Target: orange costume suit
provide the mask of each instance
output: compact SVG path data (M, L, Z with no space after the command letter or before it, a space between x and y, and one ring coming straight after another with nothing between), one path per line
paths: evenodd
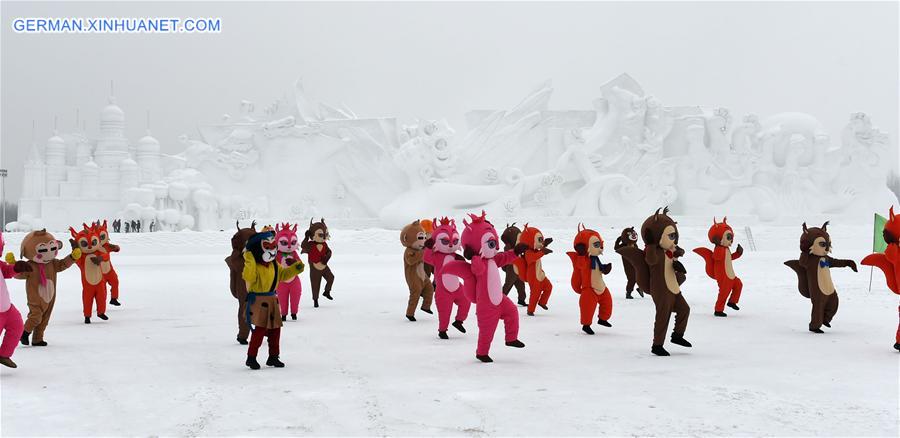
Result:
M97 316L104 321L108 319L105 313L107 292L105 275L109 272L109 254L103 251L99 236L95 228L83 224L83 230L77 233L73 227L69 229L73 239L70 240L74 248L79 248L84 256L75 261L81 271L83 307L83 312L85 319L85 324L91 324L90 319L94 302L96 302Z
M102 224L98 221L94 223L94 228L98 235L103 249L108 255L113 252L120 252L120 246L113 244L109 241L109 235L107 222L105 219ZM119 306L120 304L118 300L119 296L119 280L115 269L110 262L109 267L109 271L104 274L104 278L109 285L111 297L109 303L115 306Z
M538 305L547 310L547 306L552 290L552 283L547 277L542 267L541 258L553 252L546 247L552 242L552 238L544 239L543 235L539 229L530 227L526 223L519 237L518 251L524 254L513 262L520 273L525 273L524 277L529 286L530 293L527 310L528 316L533 316Z
M718 296L714 310L714 316L725 317L724 309L725 305L735 310L740 310L737 305L741 295L743 285L741 279L736 276L731 262L740 258L743 253L742 246L738 245L735 252L731 252L730 247L734 241L734 232L727 222L726 216L721 223L717 223L715 219L708 233L708 238L716 247L712 250L702 247L692 250L705 260L707 276L717 281L719 289Z
M886 279L886 283L889 289L896 294L900 294L900 217L894 216L893 207L890 207L888 221L884 226L883 236L887 246L884 253L874 253L867 256L861 261L861 265L875 266L880 268L884 274ZM895 341L894 348L900 351L900 325L898 325ZM897 311L900 312L900 306Z
M612 267L611 263L603 264L598 257L603 253L604 243L598 232L586 228L580 223L578 232L574 240L574 252L566 252L573 264L573 272L571 282L574 291L579 294L580 319L583 331L593 336L594 332L591 327L595 309L598 309L598 324L608 327L612 327L608 321L612 314L613 305L611 294L602 276L611 272Z

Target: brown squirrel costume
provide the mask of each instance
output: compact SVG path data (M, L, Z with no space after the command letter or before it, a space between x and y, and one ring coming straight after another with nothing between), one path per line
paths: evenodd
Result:
M641 226L641 237L645 246L643 252L635 246L625 246L616 250L626 263L630 263L634 269L636 283L643 290L652 296L656 309L653 342L651 352L659 356L670 355L663 347L671 315L675 313L675 323L670 342L686 347L693 346L684 337L690 313L690 308L679 288L686 278L686 271L678 258L684 255L684 250L678 246L678 233L677 224L668 214L668 206L662 212L658 209L656 213L647 218Z
M786 266L790 267L798 276L798 289L801 295L810 299L812 303L811 318L809 325L809 331L816 333L824 333L821 329L822 325L831 328L830 323L837 311L839 302L838 295L833 283L830 272L830 268L850 267L853 271L857 273L857 264L852 260L834 259L828 255L831 251L832 243L827 230L828 221L819 228L815 227L809 228L803 223L803 232L800 239L800 255L798 259L784 262Z
M415 321L414 313L420 297L424 298L421 310L432 315L431 306L434 293L434 287L425 271L423 250L426 239L426 233L419 220L403 227L400 234L400 242L405 248L403 256L405 278L409 289L409 297L406 316L409 321Z
M333 253L326 242L330 237L324 218L321 218L319 222L314 222L310 218L310 224L301 243L301 254L307 254L308 258L310 281L312 289L314 307L319 307L318 301L321 282L322 278L326 282L324 291L322 295L329 300L333 300L331 293L334 276L328 264Z
M502 268L505 274L505 281L503 287L503 294L508 295L512 288L516 288L518 299L518 305L523 307L527 306L525 287L525 282L519 276L518 268L513 264L509 264ZM504 251L514 250L522 231L513 223L507 225L501 236L501 240L504 245Z
M256 223L254 220L249 228L240 228L239 222L236 222L236 232L231 239L232 251L231 255L225 258L225 263L229 267L230 275L230 289L233 297L238 300L239 304L238 309L238 324L239 330L236 338L238 342L243 345L248 344L248 338L250 334L250 327L246 319L246 312L247 288L246 283L242 277L244 266L243 251L248 240L252 236L257 233L256 228Z
M25 286L29 311L21 339L23 345L29 345L28 337L32 334L31 344L35 346L46 346L47 344L43 337L55 304L56 295L57 273L68 269L81 255L80 249L74 249L72 254L62 259L56 259L56 255L62 247L62 242L58 240L50 233L44 229L31 232L25 236L21 244L20 256L27 261L32 271L16 273L15 278L26 280Z
M621 248L628 246L632 246L637 248L637 242L638 236L633 226L624 229L621 234L614 243L614 250L617 251ZM626 299L633 299L632 294L636 284L634 268L626 261L624 256L622 256L623 266L627 278L626 293ZM641 297L644 297L644 293L640 286L638 286L637 291Z

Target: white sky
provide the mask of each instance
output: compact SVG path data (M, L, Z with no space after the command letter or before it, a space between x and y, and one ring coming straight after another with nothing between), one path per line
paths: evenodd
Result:
M852 111L864 111L896 141L898 126L898 3L709 3L223 3L3 3L0 52L0 92L2 96L1 165L10 169L6 196L18 200L22 178L18 171L29 151L32 119L37 123L36 141L43 142L51 135L54 114L62 131L72 130L77 107L92 134L97 132L97 117L108 96L109 80L114 80L118 101L125 111L132 142L144 134L146 110L151 110L154 135L163 143L163 152L177 152L177 136L186 132L195 137L197 124L216 121L222 113L237 114L240 99L255 100L258 109L284 94L300 76L312 98L331 104L345 103L360 116L397 116L402 123L420 118L447 118L458 131L464 131L463 114L470 109L510 108L538 83L551 78L555 86L552 109L589 109L602 83L626 71L666 105L718 105L728 107L737 121L748 111L764 116L783 111L809 112L819 118L836 138ZM51 35L17 34L10 29L13 17L134 16L222 17L223 33L202 35Z

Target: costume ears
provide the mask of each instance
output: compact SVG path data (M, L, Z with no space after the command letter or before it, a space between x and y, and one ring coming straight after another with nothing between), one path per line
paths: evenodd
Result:
M895 215L893 210L893 206L891 206L889 210L889 218L892 222L894 219Z
M805 222L802 224L802 228L804 233L808 232L808 228L806 223Z
M821 226L822 232L827 231L827 227L829 223L829 221L827 221Z
M254 231L256 231L256 225L257 225L255 220L253 220L251 224L251 226L250 228Z
M296 232L298 228L298 224L294 224L291 228L292 231Z
M73 238L77 237L77 233L78 234L74 228L73 227L69 227L69 229L70 233Z
M577 231L580 232L585 230L586 229L583 223L579 223L577 227Z

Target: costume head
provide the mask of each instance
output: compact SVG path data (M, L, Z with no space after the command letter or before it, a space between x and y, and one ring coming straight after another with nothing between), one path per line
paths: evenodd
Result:
M425 231L422 227L420 221L417 220L403 227L400 234L400 242L404 247L419 250L423 249L427 239Z
M827 221L820 227L816 227L808 228L805 222L803 224L803 233L800 240L801 257L812 255L823 257L830 253L832 248L832 244L830 236L827 232L827 227L829 223Z
M37 263L44 264L49 263L56 258L63 245L61 241L57 240L52 234L43 229L30 232L26 235L21 244L20 253L20 257Z
M885 242L889 244L895 244L900 243L900 217L895 216L892 206L889 211L889 215L888 220L885 225L883 235Z
M78 232L72 227L69 228L70 233L77 247L81 249L82 253L87 254L91 254L97 252L102 247L99 236L99 233L95 227L84 224L82 231Z
M623 241L627 244L636 244L638 239L638 235L634 228L635 227L628 227L623 230L620 236Z
M442 253L449 254L455 253L461 248L460 240L460 236L456 228L455 220L444 217L439 221L435 218L432 222L437 225L433 230L432 237L434 240L434 250Z
M712 225L708 232L708 237L711 243L725 247L730 247L734 240L734 233L732 228L727 223L727 217L724 217L722 222L716 222L715 216Z
M464 257L471 260L476 255L489 259L494 257L500 252L499 243L499 237L495 228L486 218L486 214L483 210L481 215L469 214L471 221L463 220L464 226L461 238Z
M101 224L100 220L93 222L92 227L94 231L97 235L99 239L101 245L106 245L109 241L109 236L107 222L105 219Z
M238 221L236 221L236 232L233 236L231 240L232 249L237 252L242 251L245 247L247 242L250 237L257 233L256 228L256 223L254 220L249 228L241 228Z
M507 224L507 225L502 234L501 239L506 249L513 249L518 242L522 230L515 226L515 223Z
M604 249L604 241L597 231L585 228L583 224L579 224L578 229L579 230L574 239L573 245L577 253L582 256L587 255L594 256L598 256L602 254Z
M275 231L275 237L278 252L285 253L291 253L295 251L299 248L299 242L297 236L297 226L295 223L292 227L288 222L283 224L276 224Z
M529 250L540 250L544 248L543 240L544 242L544 237L540 230L530 226L526 223L519 237L518 242L526 245Z
M324 218L321 218L319 222L314 222L311 218L310 223L308 230L310 237L314 242L319 243L323 243L330 238L327 226L324 221Z
M645 245L657 245L664 250L670 251L674 250L678 243L679 236L676 222L672 218L668 216L668 206L660 212L659 208L655 213L646 219L642 225L641 230L641 236Z
M271 262L275 259L277 250L277 245L275 241L275 234L271 227L265 227L262 231L251 236L248 240L246 246L247 251L251 252L257 263L267 264Z

